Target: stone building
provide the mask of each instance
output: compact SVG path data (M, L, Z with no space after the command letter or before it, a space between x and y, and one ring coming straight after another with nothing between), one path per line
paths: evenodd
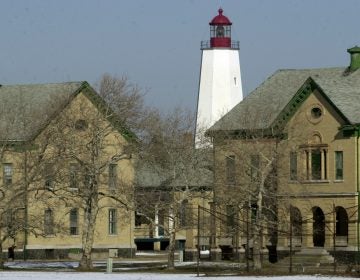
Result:
M72 82L68 83L0 86L0 143L1 151L0 194L0 210L1 220L0 224L1 244L4 253L11 245L15 246L15 257L32 258L58 258L79 257L81 251L85 249L84 238L93 238L93 247L92 252L94 256L131 256L135 250L133 239L134 213L130 210L131 198L127 194L133 194L133 166L131 156L126 152L126 148L132 140L133 135L121 122L113 111L87 82ZM92 225L95 230L91 236Z
M227 247L243 252L246 247L256 247L264 253L269 249L271 255L288 255L290 245L294 251L320 247L331 253L338 259L353 258L359 250L359 221L358 217L360 170L359 164L360 108L360 47L348 49L350 56L350 65L346 67L311 69L291 69L279 70L267 79L214 125L207 133L213 137L215 160L215 181L214 185L215 201L225 214L232 212L236 220L236 231L229 231L225 222L219 222L216 247L221 248ZM260 232L250 232L255 229L250 225L254 223ZM261 235L257 241L253 239L254 234Z

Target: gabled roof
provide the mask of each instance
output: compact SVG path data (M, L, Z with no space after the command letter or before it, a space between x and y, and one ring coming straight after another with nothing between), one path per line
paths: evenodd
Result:
M51 119L55 112L59 111L68 102L70 97L82 84L82 82L70 82L66 83L40 84L12 85L1 85L0 90L0 141L26 141L32 139L45 124Z
M34 139L61 110L75 97L81 92L101 111L106 110L111 110L105 102L87 82L68 82L64 83L41 84L11 85L0 85L0 141L13 142L22 142ZM127 138L133 137L133 134L122 124L117 120L115 114L107 114L108 119L113 125L117 129Z
M185 175L179 174L177 178L173 178L173 174L170 174L169 170L164 169L158 166L151 165L145 166L137 167L135 171L136 176L135 177L136 186L142 188L149 188L147 189L157 188L166 190L167 189L175 188L179 189L187 187L192 189L197 188L211 188L213 184L213 175L212 171L205 167L198 167L195 169L188 169Z
M158 162L148 162L141 159L136 162L135 169L135 185L140 188L159 189L179 189L187 187L194 189L198 188L203 189L207 189L212 188L213 182L213 174L212 170L213 160L212 150L202 149L192 151L194 152L186 163L181 163L176 167L167 165L163 166ZM174 168L176 176L174 176Z
M209 129L209 133L226 130L231 131L255 129L267 129L273 127L279 116L290 103L296 95L300 93L304 87L311 86L310 83L314 84L331 102L350 124L355 124L360 123L360 71L349 73L346 68L322 68L318 69L286 70L278 70L225 115Z

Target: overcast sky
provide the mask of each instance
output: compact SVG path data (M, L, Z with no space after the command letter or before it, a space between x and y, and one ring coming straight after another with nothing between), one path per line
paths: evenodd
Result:
M121 76L125 75L134 83L147 91L146 103L168 110L179 105L195 110L197 96L201 54L199 41L209 39L209 21L216 15L220 5L232 23L232 40L240 40L240 60L244 94L246 95L279 68L310 68L340 66L348 66L349 56L346 49L360 43L360 31L359 22L360 0L176 0L3 0L0 3L0 84L41 83L86 80L93 85L105 73Z

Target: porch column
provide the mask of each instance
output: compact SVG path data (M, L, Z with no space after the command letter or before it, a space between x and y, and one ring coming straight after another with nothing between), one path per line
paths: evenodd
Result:
M310 149L306 151L306 170L307 168L306 172L307 174L306 173L307 180L311 180L312 178L312 174L311 157L312 153Z
M303 222L302 233L303 231L302 247L314 247L313 240L313 215L311 212L311 215L307 215L305 221Z
M325 162L325 151L323 148L321 151L321 180L325 180L326 179L326 175L325 170L326 169Z
M159 207L155 206L155 215L154 220L155 224L154 235L155 238L159 237L159 221L158 208Z
M327 169L328 171L327 166L327 149L322 149L321 152L321 178L322 180L326 180L328 178Z

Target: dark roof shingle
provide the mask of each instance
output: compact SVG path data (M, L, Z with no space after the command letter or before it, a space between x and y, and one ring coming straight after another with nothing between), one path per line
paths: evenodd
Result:
M321 68L319 69L283 70L278 70L225 115L209 129L209 132L220 130L231 130L264 129L270 127L274 122L278 116L306 81L311 77L330 100L352 124L360 123L360 71L356 71L352 73L348 73L346 68Z
M0 141L26 141L32 139L39 131L54 115L60 109L67 104L71 95L77 91L84 82L68 82L66 83L40 84L16 85L4 85L0 86Z

